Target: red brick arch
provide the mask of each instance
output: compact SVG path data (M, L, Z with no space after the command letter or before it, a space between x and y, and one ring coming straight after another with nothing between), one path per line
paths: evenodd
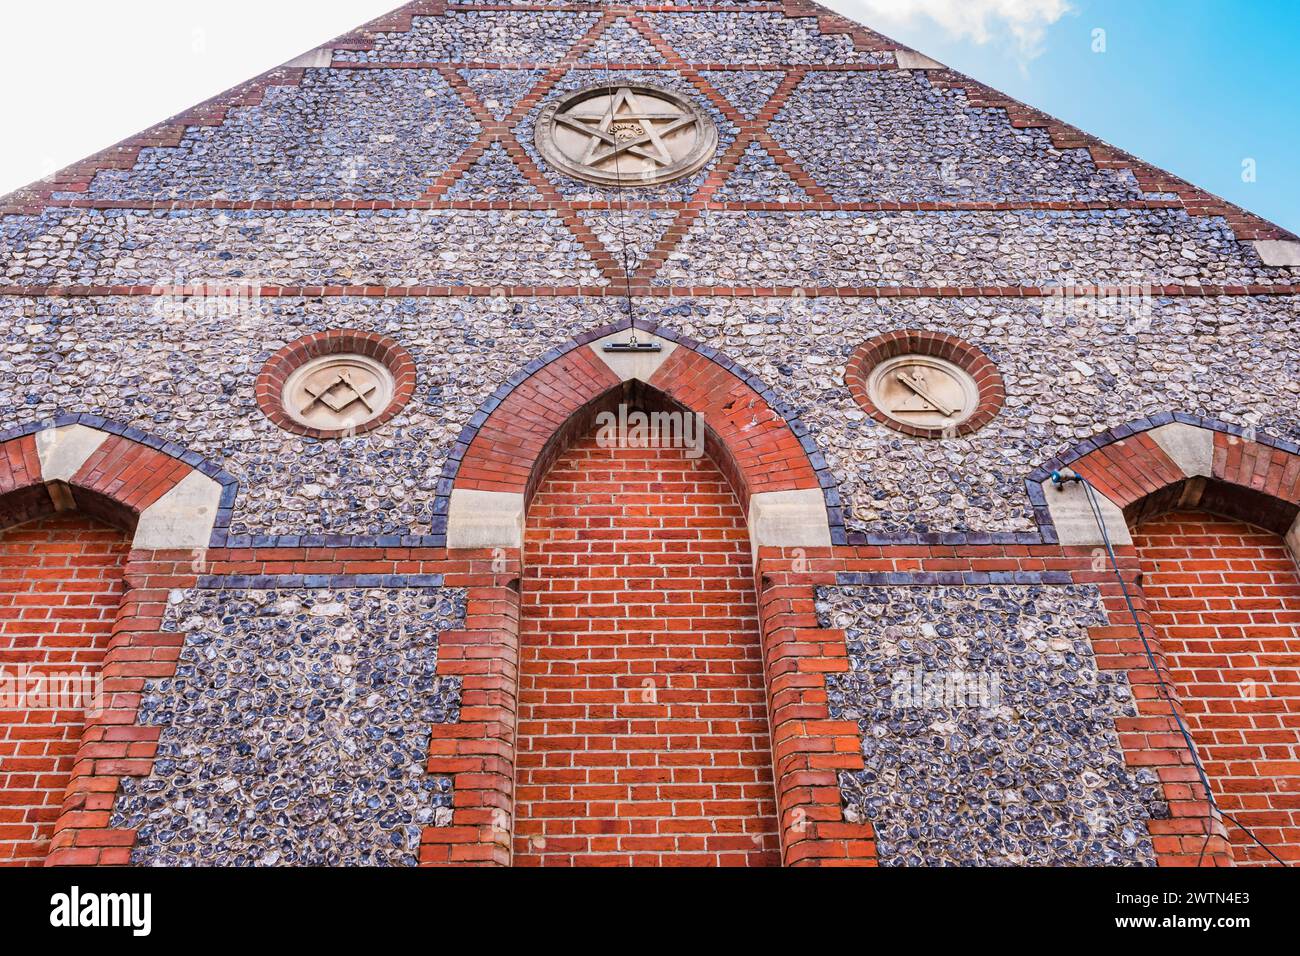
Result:
M1158 428L1114 440L1074 460L1070 465L1123 511L1130 524L1175 509L1197 509L1238 518L1285 535L1300 512L1300 456L1281 443L1269 444L1225 430L1188 425L1204 433L1200 438L1207 446L1209 468L1192 475L1153 436Z
M46 425L29 427L0 443L0 530L58 512L76 510L129 532L136 532L144 515L191 475L201 477L221 486L221 497L208 512L207 529L222 528L236 489L236 481L195 454L129 428L91 416L75 416ZM188 549L197 546L192 541L177 546Z
M1123 512L1124 528L1110 527L1112 533L1132 531L1132 544L1115 549L1153 655L1186 724L1220 805L1289 863L1300 859L1300 828L1291 823L1300 779L1300 684L1295 665L1300 653L1300 450L1291 443L1214 421L1180 414L1157 416L1088 441L1077 456L1065 456L1053 465L1069 465ZM1170 818L1149 822L1162 864L1203 865L1274 862L1242 828L1213 817L1178 727L1150 669L1138 631L1125 623L1093 631L1099 667L1126 671L1137 702L1137 716L1116 721L1129 763L1158 773L1171 809ZM1120 622L1127 615L1101 549L1094 549L1104 596Z
M28 758L20 769L39 770L37 785L23 787L7 774L11 790L6 808L10 816L19 803L27 819L39 817L41 826L18 851L0 846L0 855L47 865L126 865L134 833L108 829L113 799L122 776L147 774L160 730L135 726L144 681L173 674L183 635L161 630L169 587L186 586L196 580L195 557L224 529L237 486L234 479L191 451L94 415L71 415L0 434L0 551L6 551L4 590L24 599L16 605L0 600L11 641L0 641L0 666L27 664L43 672L81 674L82 688L94 688L97 707L62 706L54 718L38 704L25 705L20 718L36 713L33 723L49 726L43 756ZM8 754L0 749L0 770L8 771Z
M530 494L555 455L563 451L576 428L585 427L604 401L616 400L624 381L588 346L598 333L592 333L548 362L534 362L529 375L494 400L478 428L461 438L467 443L452 475L455 489ZM719 465L727 472L744 506L754 494L830 487L826 467L801 424L789 421L773 408L775 395L761 393L755 382L733 365L715 360L686 339L676 338L678 346L648 381L649 388L685 409L702 415ZM832 529L843 528L836 499L828 501Z

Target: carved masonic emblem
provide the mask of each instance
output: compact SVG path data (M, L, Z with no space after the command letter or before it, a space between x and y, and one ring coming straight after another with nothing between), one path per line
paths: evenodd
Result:
M382 363L370 357L354 353L334 353L315 358L294 370L285 382L281 398L282 409L301 425L328 431L358 428L382 415L392 401L395 390L395 383L391 371Z
M895 373L897 380L903 384L908 391L889 410L896 413L921 412L931 412L936 411L947 417L957 414L957 408L935 397L927 380L926 371L920 367L914 367Z
M541 154L554 165L577 178L610 185L641 186L664 182L696 171L712 157L717 145L717 132L709 118L677 94L647 85L603 86L586 90L550 106L540 115L535 139Z
M338 414L359 401L370 414L376 411L369 398L379 389L377 384L356 384L348 370L337 375L332 382L323 386L304 384L303 390L311 399L301 410L300 415L308 415L318 403L328 407L334 414Z
M877 408L893 420L916 427L938 429L957 425L969 418L979 404L979 389L971 375L955 364L933 356L903 355L883 362L872 371L868 383L868 393Z

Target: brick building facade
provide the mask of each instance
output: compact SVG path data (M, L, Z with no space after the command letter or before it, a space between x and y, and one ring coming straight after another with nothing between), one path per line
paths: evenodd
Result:
M761 865L1254 865L1274 862L1240 824L1288 863L1300 859L1300 241L1285 231L806 0L585 3L420 0L0 202L0 529L0 864ZM700 423L699 446L603 440L602 423L631 412Z

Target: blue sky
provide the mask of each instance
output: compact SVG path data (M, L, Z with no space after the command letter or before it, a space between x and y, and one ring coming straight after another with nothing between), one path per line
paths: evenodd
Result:
M831 0L821 1L991 86L1043 110L1296 232L1300 230L1300 4L1296 0ZM1105 52L1094 52L1094 30L1104 30ZM1243 162L1254 159L1254 182L1243 181ZM979 37L979 14L983 14L984 37Z
M821 0L825 3L985 82L1295 231L1300 231L1300 76L1295 49L1300 40L1300 0ZM61 4L0 3L0 36L16 38L0 60L0 114L7 149L0 150L0 195L26 184L161 120L398 5L399 0L65 0ZM1254 159L1255 182L1243 182L1242 162ZM1105 30L1105 52L1093 52L1096 29Z

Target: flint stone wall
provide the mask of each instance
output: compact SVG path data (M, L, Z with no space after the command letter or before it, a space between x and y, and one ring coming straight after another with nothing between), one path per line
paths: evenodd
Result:
M1122 672L1098 670L1085 628L1105 622L1096 588L1075 586L897 587L820 587L817 608L821 625L847 629L851 672L827 677L831 717L859 722L865 769L840 774L846 819L873 823L882 865L1155 865L1147 819L1168 816L1157 777L1149 769L1128 769L1113 721L1136 713L1132 693Z
M873 533L1034 531L1023 480L1037 465L1079 440L1150 413L1178 408L1294 439L1300 436L1300 360L1295 353L1300 317L1288 301L1276 297L1158 298L1116 301L947 298L897 300L796 298L639 299L637 313L723 351L768 382L811 430L840 485L850 530ZM230 529L234 534L427 534L439 474L456 437L485 400L523 364L584 330L620 320L622 302L574 298L318 299L23 298L0 298L11 325L0 340L0 399L21 422L53 420L60 412L88 412L130 424L216 460L241 482ZM261 365L286 342L333 327L388 334L411 351L420 372L416 393L405 410L382 428L340 441L315 441L277 429L258 411L252 390ZM844 385L844 367L862 341L898 327L950 332L985 350L999 366L1009 392L1006 406L986 428L962 438L923 441L905 437L867 417Z
M438 634L465 621L465 592L435 588L385 591L353 589L201 590L173 593L164 626L187 634L175 677L147 682L140 710L140 725L163 727L154 769L148 778L124 778L110 826L138 830L133 864L166 866L325 865L415 865L422 828L450 824L451 780L425 775L431 725L459 720L460 681L436 677Z

